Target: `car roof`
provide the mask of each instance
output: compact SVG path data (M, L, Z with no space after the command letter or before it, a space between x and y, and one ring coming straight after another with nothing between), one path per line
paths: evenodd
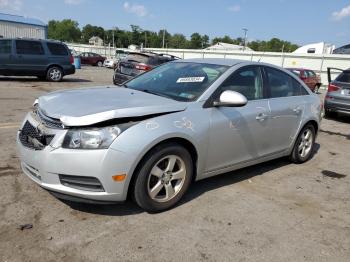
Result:
M13 38L0 38L0 40L21 40L36 41L40 41L49 43L53 43L64 44L62 41L53 39L44 39L34 38L20 37L17 37Z
M192 59L176 60L174 61L176 62L181 62L196 63L211 64L227 66L233 66L240 63L246 63L249 61L245 60L234 59L218 58L196 58Z
M305 71L313 71L313 70L302 68L284 68L287 70L292 70Z

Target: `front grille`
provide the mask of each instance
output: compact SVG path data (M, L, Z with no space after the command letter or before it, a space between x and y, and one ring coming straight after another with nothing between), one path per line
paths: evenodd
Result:
M43 134L28 121L26 121L19 134L19 138L22 144L26 147L31 148L36 150L40 150L44 149L47 145L49 145L54 137L54 135Z
M97 192L103 192L105 191L101 183L98 179L94 177L76 176L66 175L60 174L59 177L61 184L65 186L81 190Z
M61 121L57 119L46 116L42 111L38 108L35 113L41 122L47 127L57 129L63 129L64 127Z

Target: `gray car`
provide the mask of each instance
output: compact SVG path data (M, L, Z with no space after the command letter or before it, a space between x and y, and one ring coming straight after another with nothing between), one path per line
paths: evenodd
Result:
M344 70L333 68L328 68L328 78L329 84L326 96L325 95L324 109L326 117L331 117L338 113L350 115L350 69ZM341 72L332 82L331 76L333 70Z
M23 172L35 182L59 198L92 203L108 203L126 200L131 195L142 209L153 212L165 210L177 204L190 186L191 182L288 155L293 163L302 163L311 158L321 116L321 104L318 96L314 94L296 77L284 69L268 64L226 59L193 59L173 61L158 67L128 82L122 87L101 87L53 92L35 101L33 112L28 113L17 136L17 143Z

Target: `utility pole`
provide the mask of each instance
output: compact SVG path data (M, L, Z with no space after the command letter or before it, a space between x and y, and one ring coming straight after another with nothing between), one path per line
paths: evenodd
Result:
M144 46L146 49L147 45L147 32L145 30L145 46Z
M115 45L114 40L114 29L112 29L112 47L114 48Z
M243 51L245 51L247 42L247 35L248 29L244 28L242 29L244 32L244 46Z
M163 44L162 45L164 50L165 44L165 29L163 29Z

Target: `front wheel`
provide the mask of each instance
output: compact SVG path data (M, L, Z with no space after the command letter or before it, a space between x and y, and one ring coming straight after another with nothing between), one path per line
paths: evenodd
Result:
M313 125L311 124L307 124L302 130L299 134L289 159L293 162L298 164L303 163L307 161L311 158L313 152L315 141L315 129Z
M47 72L47 76L46 77L48 81L56 82L60 82L62 80L63 76L63 72L61 68L57 67L53 66L55 67L50 67Z
M140 165L136 174L136 179L134 185L134 198L139 206L145 210L151 212L156 212L163 211L172 207L181 199L189 187L193 174L193 163L190 153L183 147L176 144L167 144L156 147L148 153Z
M97 64L98 67L102 67L103 66L103 62L102 61L98 61Z

